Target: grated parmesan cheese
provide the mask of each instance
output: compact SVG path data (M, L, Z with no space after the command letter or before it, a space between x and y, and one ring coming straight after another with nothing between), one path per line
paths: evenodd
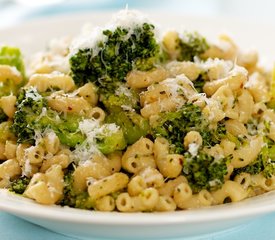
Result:
M115 91L115 95L120 96L120 95L124 95L130 98L134 97L133 96L133 95L130 89L124 84L120 84L119 86Z
M42 96L40 94L36 93L37 91L36 87L33 87L33 86L29 88L30 90L26 92L26 99L29 98L33 99L35 101L41 100L42 98Z
M192 156L193 157L197 156L199 147L201 146L195 143L192 143L188 145L188 150L189 152Z
M106 29L113 31L118 27L121 27L129 30L128 34L124 37L126 41L133 33L135 27L144 23L150 23L149 19L142 14L138 11L130 10L126 9L122 10L113 16L112 20L103 27L96 27L89 33L86 32L82 34L77 38L73 41L70 47L70 56L71 56L77 53L79 49L89 48L93 49L93 56L97 55L99 51L98 42L106 42L107 37L101 33Z
M113 133L118 132L119 128L116 124L112 123L113 124L106 124L100 125L99 121L95 119L85 119L79 123L79 130L87 137L85 141L81 144L77 146L73 152L72 156L72 160L77 163L81 165L85 164L85 162L89 161L94 153L101 154L96 145L96 139L100 137L109 136Z

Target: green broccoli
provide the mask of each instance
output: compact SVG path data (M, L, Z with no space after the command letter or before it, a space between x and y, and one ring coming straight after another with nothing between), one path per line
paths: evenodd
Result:
M63 197L61 201L58 203L62 206L69 206L74 208L87 209L93 209L94 207L94 203L87 192L83 192L77 195L73 189L73 172L74 171L70 170L65 174L64 179L64 184L65 186L63 192Z
M100 99L104 106L109 112L112 112L112 109L117 108L123 108L123 109L132 111L133 110L140 110L139 99L139 93L135 90L131 89L126 86L121 84L118 88L115 93L111 93L101 94Z
M106 94L101 96L101 100L107 113L106 122L109 123L114 123L119 126L120 126L123 132L127 144L132 144L137 141L141 137L147 135L150 131L150 126L148 120L144 119L139 113L140 106L139 103L139 96L137 92L131 89L126 89L126 87L121 85L119 89L123 86L123 91L118 91L114 94Z
M185 152L183 145L183 139L186 134L190 131L197 131L201 134L203 141L203 145L208 146L212 146L219 142L225 135L226 132L224 124L221 121L218 125L216 129L211 129L208 121L204 117L200 108L193 104L186 104L179 109L175 112L171 112L161 113L156 123L152 126L152 130L154 137L162 136L169 140L171 147L171 151L177 153L181 154Z
M201 151L199 151L197 155L193 156L188 152L185 153L184 156L185 159L183 165L183 175L187 178L190 185L194 193L198 193L200 190L204 189L211 190L215 190L221 186L224 182L224 177L227 173L227 168L226 164L230 159L230 157L220 159L216 160L211 156Z
M76 145L80 145L86 140L87 136L79 130L79 123L84 120L82 116L71 114L62 114L50 109L47 105L47 100L37 92L36 88L31 87L27 89L23 89L18 98L16 106L17 109L14 115L14 121L12 125L12 130L17 137L19 143L27 143L34 144L36 132L41 133L48 129L53 130L59 138L61 143L71 147L76 147ZM94 136L96 144L99 150L106 154L110 153L114 151L124 149L126 146L122 130L117 130L117 131L103 135Z
M207 43L206 39L196 32L192 33L185 32L183 35L179 40L178 46L179 54L177 58L178 61L193 61L195 56L199 56L205 52L209 47L208 43Z
M12 180L9 190L18 194L23 194L28 185L30 181L30 178L26 177L27 176L23 176L19 178L14 180L13 182Z
M126 148L127 144L122 130L120 128L118 131L114 132L110 135L104 136L102 137L98 136L96 140L96 144L98 149L104 154L108 154L118 150L122 150Z
M87 137L85 134L80 131L79 126L80 122L84 120L82 116L71 114L62 114L50 109L47 105L47 100L38 93L36 88L32 87L23 90L19 95L16 107L16 111L14 117L14 121L12 125L12 130L17 137L18 143L26 143L35 144L35 136L36 132L42 133L47 129L53 130L59 138L61 143L70 147L74 147L84 142ZM95 143L99 149L104 153L110 153L114 151L124 149L126 145L122 131L118 130L110 134L95 136Z
M121 82L125 82L125 78L128 72L134 69L145 71L152 69L154 67L155 63L159 61L160 49L154 34L154 25L147 23L133 25L133 29L118 26L114 31L110 30L102 30L102 36L106 40L98 42L94 48L89 48L79 49L75 54L71 56L70 61L72 76L76 84L79 86L83 85L89 81L95 83L99 88L99 92L114 92L121 83Z
M132 144L136 142L137 140L143 136L146 136L149 132L150 134L150 126L148 120L144 119L141 115L135 112L129 111L130 112L124 111L120 108L115 108L106 118L106 122L109 123L114 123L119 126L120 126L124 134L127 144Z
M84 141L85 137L78 130L78 124L82 119L81 117L71 114L60 114L53 110L47 107L47 101L37 92L36 88L31 87L27 89L23 89L18 98L16 105L16 111L14 117L14 121L12 125L12 130L17 137L19 143L27 143L34 144L35 140L35 131L42 132L48 128L52 129L56 133L60 140L62 144L72 147Z

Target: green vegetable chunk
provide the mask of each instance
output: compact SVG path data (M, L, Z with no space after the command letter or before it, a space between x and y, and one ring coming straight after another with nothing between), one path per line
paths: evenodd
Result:
M185 152L183 145L183 139L186 134L190 131L197 131L201 134L203 141L203 145L208 146L212 146L220 141L225 135L226 131L222 122L218 124L217 128L213 129L209 127L209 121L203 117L201 110L198 106L191 104L187 104L181 107L178 111L174 112L161 113L159 118L152 128L153 128L153 135L156 137L161 136L169 140L172 149L170 151L181 154Z
M10 186L9 190L18 194L23 194L27 187L30 181L30 178L29 178L25 176L24 176L22 177L21 177L13 181L12 182Z
M205 52L209 47L208 43L207 43L206 39L196 32L192 33L184 33L182 38L179 39L179 43L178 47L179 51L180 52L178 58L177 56L177 60L182 61L193 61L195 56L199 56Z
M194 193L198 193L200 190L204 189L211 190L215 190L221 186L224 182L224 177L227 173L227 168L226 164L229 158L224 158L216 160L211 156L207 154L202 152L198 152L197 156L193 156L189 153L185 153L184 156L185 158L183 166L183 175L187 178L190 185Z
M104 154L108 154L118 150L122 150L126 148L127 145L124 136L123 132L120 128L119 130L109 135L102 138L98 138L97 141L97 148Z
M12 130L18 139L17 142L20 143L27 143L34 144L35 140L35 131L42 132L47 129L52 129L56 133L60 140L62 144L69 145L67 146L73 147L77 144L83 142L85 138L82 134L78 132L78 124L82 117L71 114L63 115L58 113L52 109L48 108L46 99L41 96L37 91L36 88L30 87L30 88L22 90L18 97L16 105L16 111L14 117L14 121L11 127Z
M99 88L99 92L114 92L115 90L121 82L125 82L125 78L128 72L134 69L145 71L152 69L154 65L159 59L160 48L155 38L153 25L148 23L134 25L131 29L118 26L114 31L106 29L102 31L102 36L105 40L100 42L93 48L89 48L79 49L70 59L71 70L73 79L78 86L83 85L88 82L94 82Z
M117 108L117 109L110 113L106 118L106 122L110 123L114 123L119 126L120 126L122 130L126 140L127 144L132 144L134 143L143 136L146 136L149 132L150 134L150 126L148 120L144 119L142 116L137 113L133 112L128 112L124 111L121 109Z

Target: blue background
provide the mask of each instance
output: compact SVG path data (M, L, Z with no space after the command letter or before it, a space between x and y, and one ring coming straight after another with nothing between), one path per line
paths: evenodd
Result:
M275 214L270 214L265 216L248 222L241 227L220 233L213 233L208 235L196 237L188 238L176 238L179 240L245 240L271 240L275 239L275 229L274 225L275 221ZM71 240L75 238L68 237L52 232L8 214L1 212L0 215L0 239L3 240L63 240ZM89 240L100 240L97 238L92 238ZM176 239L164 239L167 240L176 240Z
M274 12L275 6L275 1L269 0L244 0L240 1L236 0L140 0L135 1L131 0L66 0L68 1L57 0L59 3L42 5L37 4L45 1L36 0L36 2L29 0L22 4L23 0L19 1L0 0L0 16L1 14L0 28L7 27L26 20L65 13L72 12L105 10L125 8L127 3L129 8L144 9L151 9L163 11L163 10L182 14L206 16L225 16L243 18L253 21L258 21L275 22L275 16ZM0 240L46 240L50 239L59 240L68 240L73 239L50 231L3 212L0 212ZM220 233L213 233L209 235L188 239L197 240L197 239L204 240L233 240L237 239L248 240L270 240L275 239L275 214L270 214L263 217L259 218L247 223L242 227ZM90 240L97 240L92 238Z

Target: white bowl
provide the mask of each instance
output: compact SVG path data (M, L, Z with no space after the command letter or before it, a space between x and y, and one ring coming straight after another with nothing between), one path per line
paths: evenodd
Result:
M39 205L28 199L12 194L5 190L0 190L0 209L24 219L59 233L80 238L98 237L128 239L138 239L196 236L216 231L220 231L240 226L261 215L275 211L275 191L237 203L229 204L201 209L163 213L121 213L115 212L107 213L73 209L65 207ZM231 19L215 19L178 16L165 13L150 13L149 15L164 29L168 28L196 30L213 39L221 32L229 32L241 47L255 47L264 58L260 58L264 64L267 60L269 65L273 64L275 48L275 34L271 34L272 26L252 24ZM73 36L79 32L84 23L91 22L95 25L102 24L110 17L110 13L91 13L85 14L57 17L30 22L0 31L0 42L20 46L26 55L45 48L47 43L50 39L67 35Z
M65 235L87 239L94 237L128 239L159 239L164 238L197 236L218 231L227 230L234 227L239 227L253 219L262 215L275 211L275 191L260 196L245 200L241 202L222 205L200 209L162 213L126 213L112 212L108 213L92 211L74 209L66 207L52 206L46 206L38 204L29 199L27 199L4 190L0 190L0 209L24 219L28 221Z

